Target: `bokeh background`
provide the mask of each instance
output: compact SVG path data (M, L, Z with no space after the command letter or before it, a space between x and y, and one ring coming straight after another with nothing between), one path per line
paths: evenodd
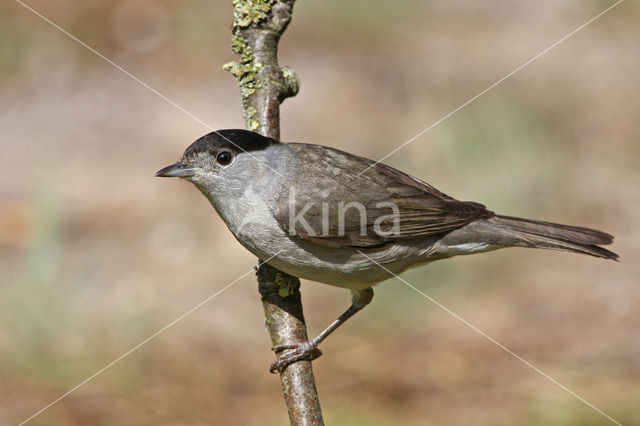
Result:
M20 422L253 267L257 261L236 242L200 192L186 182L154 178L154 171L177 160L186 146L208 130L12 0L0 4L0 424ZM386 160L458 198L478 201L501 213L599 228L618 236L612 249L622 255L620 263L564 253L514 249L444 261L404 274L404 278L625 425L640 424L640 166L639 3L628 0ZM613 0L372 1L306 0L296 3L293 20L280 45L280 63L293 67L302 79L301 92L282 106L282 139L323 144L377 159L384 155L611 5ZM608 420L397 280L377 286L375 302L325 342L314 369L328 425L601 425ZM35 418L33 425L279 425L288 423L278 378L266 372L272 359L254 275L250 273L238 283ZM230 51L231 1L221 0L55 0L31 0L28 4L215 128L243 127L236 83L220 66L236 57ZM349 305L349 293L340 289L304 281L303 299L310 334L318 332Z

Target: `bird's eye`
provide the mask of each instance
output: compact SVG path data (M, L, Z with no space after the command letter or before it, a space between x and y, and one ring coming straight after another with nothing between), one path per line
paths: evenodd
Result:
M218 154L216 158L217 163L221 165L227 165L231 162L232 158L232 154L231 153L227 151L223 151Z

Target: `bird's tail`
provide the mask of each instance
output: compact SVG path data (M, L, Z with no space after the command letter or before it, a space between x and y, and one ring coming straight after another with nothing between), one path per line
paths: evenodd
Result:
M568 251L580 253L602 258L618 260L617 254L599 246L612 244L614 236L594 229L513 217L497 215L487 220L494 227L499 227L512 236L507 240L505 245L531 247Z

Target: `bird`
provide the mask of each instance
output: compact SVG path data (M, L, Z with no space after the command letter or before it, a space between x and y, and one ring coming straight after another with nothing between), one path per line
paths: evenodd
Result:
M593 229L496 214L480 203L455 199L421 180L387 165L326 146L302 143L286 143L243 129L223 129L206 134L191 144L178 162L158 171L157 177L178 177L193 183L210 202L239 243L252 253L272 266L293 276L348 289L352 292L352 303L343 314L316 337L306 342L272 347L279 354L270 371L282 371L293 362L317 356L319 344L336 329L371 302L375 285L409 269L453 256L474 254L510 247L530 247L579 253L605 259L618 260L617 254L600 246L613 243L613 235Z

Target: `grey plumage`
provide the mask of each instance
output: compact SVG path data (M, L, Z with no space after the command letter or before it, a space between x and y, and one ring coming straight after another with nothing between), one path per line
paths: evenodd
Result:
M279 269L299 277L347 288L362 289L389 278L389 273L379 267L376 262L397 275L409 268L452 256L482 252L511 246L542 248L569 251L615 260L618 255L599 246L611 243L613 236L591 229L497 215L478 203L455 200L424 182L381 163L371 167L373 161L324 146L294 143L286 144L243 130L227 130L205 136L188 148L182 162L198 169L193 175L184 177L196 185L211 202L239 242L259 258L266 259L283 250L269 262ZM387 235L376 234L373 228L374 222L390 212L375 205L382 202L394 202L399 208L399 233ZM323 201L330 217L335 218L339 201L361 203L367 210L364 234L357 209L346 210L342 230L334 219L323 230ZM290 224L290 208L296 211L311 203L304 216L313 232L298 223ZM223 167L215 163L216 155L222 151L231 151L235 157L232 163ZM380 222L382 230L390 225L391 219ZM290 205L292 190L296 202Z

